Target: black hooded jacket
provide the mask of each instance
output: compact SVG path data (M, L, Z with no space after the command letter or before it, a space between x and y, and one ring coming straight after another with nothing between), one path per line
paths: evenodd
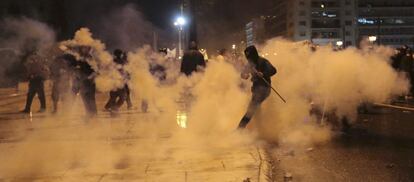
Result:
M249 61L249 70L252 76L253 88L262 87L269 87L269 85L262 79L264 78L270 85L271 83L271 77L277 73L277 71L275 67L266 59L262 57L260 57L257 50L254 46L251 46L246 48L245 53L246 57ZM262 78L255 73L259 72L263 73L263 78Z
M200 67L204 68L206 65L204 58L204 56L198 51L197 47L193 47L195 48L190 48L190 50L186 51L182 59L181 68L181 73L183 73L187 76L189 76L194 72L196 72L198 67Z

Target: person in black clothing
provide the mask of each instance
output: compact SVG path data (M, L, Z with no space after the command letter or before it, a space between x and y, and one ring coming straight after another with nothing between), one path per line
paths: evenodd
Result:
M39 112L45 112L46 110L46 103L44 87L44 82L46 79L48 72L47 66L40 56L35 53L32 54L32 55L28 57L26 62L25 65L29 80L29 88L27 96L26 104L25 109L21 112L26 113L30 113L31 109L32 102L34 98L35 95L37 94L41 104Z
M189 50L185 52L182 59L181 68L181 73L183 73L187 76L192 76L190 75L194 72L196 72L201 68L205 68L206 64L205 59L204 61L204 57L199 51L196 42L191 42Z
M79 49L80 58L76 63L75 71L79 79L79 92L82 98L86 111L89 116L93 116L97 114L97 109L95 96L96 90L96 85L94 80L95 72L91 66L88 61L92 58L91 54L92 48L88 46L80 46Z
M132 104L130 98L130 92L129 88L127 84L125 84L123 88L121 88L114 90L110 92L110 97L105 107L106 110L116 111L117 110L122 106L125 101L127 101L128 109L132 108ZM123 66L127 63L127 59L126 55L122 50L118 49L117 48L114 52L114 57L115 55L114 61L117 65L117 68L121 75L127 80L129 79L129 74L124 70Z
M251 89L252 97L246 113L241 120L238 127L240 129L245 128L250 121L255 112L259 107L262 102L270 95L271 89L271 77L277 73L276 69L269 61L264 58L260 57L257 50L254 46L251 46L246 48L244 52L249 64L248 65L246 72L242 73L242 78L247 79L249 78L249 74L251 74L251 81L254 83Z

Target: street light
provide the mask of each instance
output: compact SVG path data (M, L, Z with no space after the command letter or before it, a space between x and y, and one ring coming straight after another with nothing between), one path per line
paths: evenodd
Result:
M377 40L377 36L369 36L368 39L371 43L375 42Z
M183 26L186 24L186 21L184 17L178 17L176 21L177 24Z
M186 25L186 19L184 17L180 16L181 17L178 17L174 23L175 26L178 27L179 33L178 49L179 53L178 56L181 57L182 57L183 53L182 46L182 36L183 26Z

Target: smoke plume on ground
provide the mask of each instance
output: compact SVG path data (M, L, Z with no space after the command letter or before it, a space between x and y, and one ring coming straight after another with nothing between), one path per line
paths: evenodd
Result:
M342 117L346 117L351 123L356 120L357 107L364 103L375 103L388 102L392 98L408 91L408 83L406 79L393 70L389 63L392 49L384 47L375 47L371 49L358 49L351 47L345 50L335 51L329 46L317 48L314 52L307 46L301 43L294 43L279 39L274 39L267 42L261 49L261 53L277 67L278 73L273 79L273 86L288 100L285 105L274 93L263 106L257 122L258 132L264 137L272 140L296 144L306 144L310 142L324 141L330 138L330 127L318 127L315 123L322 120L311 114L311 108L317 109L326 115L333 114L338 117L338 121L328 121L328 124L335 124L330 122L339 122Z

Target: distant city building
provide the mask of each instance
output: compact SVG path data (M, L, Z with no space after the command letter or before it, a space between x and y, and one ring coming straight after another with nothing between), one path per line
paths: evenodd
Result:
M246 42L247 46L249 46L257 44L260 40L261 34L263 34L264 29L264 25L262 20L258 19L253 19L252 21L246 24Z
M377 36L377 41L379 44L397 47L404 45L414 45L414 0L359 0L358 5L358 16L357 20L359 33L359 40L360 40L368 36Z
M307 40L319 45L334 44L341 42L348 46L356 44L356 24L355 20L356 12L355 0L275 0L272 9L272 13L275 17L276 24L273 28L273 36L282 36L295 41L302 41Z
M302 41L307 40L319 45L334 44L332 45L358 46L359 42L369 36L377 36L378 43L397 47L406 44L410 45L414 43L414 0L317 0L274 0L271 8L271 15L265 17L271 17L271 25L264 26L267 37L272 37L281 36L294 41ZM251 28L250 22L246 26L247 39L252 31L247 31Z

